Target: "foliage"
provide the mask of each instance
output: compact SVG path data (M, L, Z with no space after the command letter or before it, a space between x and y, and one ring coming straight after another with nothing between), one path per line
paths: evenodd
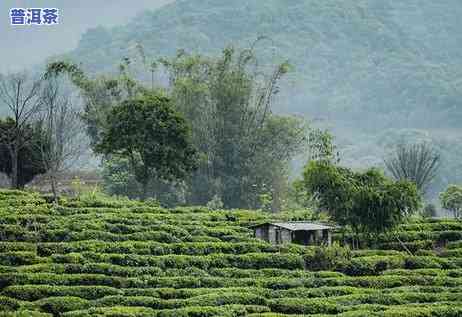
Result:
M47 173L47 166L42 159L42 150L46 151L48 147L47 140L40 125L36 124L28 124L23 127L23 130L21 136L30 141L24 142L24 146L21 147L18 153L18 187L22 188L33 179L37 175ZM8 149L8 144L3 142L0 137L0 171L11 177L13 172L12 165L12 158ZM8 118L4 120L0 119L0 135L5 135L9 133L7 131L13 128L15 124L13 119Z
M63 75L67 75L72 83L79 88L84 104L82 118L86 124L87 133L90 138L91 144L94 148L101 140L101 135L106 127L106 118L113 107L119 104L128 98L132 98L145 91L127 72L127 61L121 62L118 76L98 76L94 79L90 78L77 64L68 61L62 60L48 64L44 77L47 81L54 78L58 78Z
M130 167L129 159L116 156L112 156L103 161L103 169L102 174L104 190L111 195L124 196L134 199L142 196L143 189L141 185L137 182L134 174ZM184 204L184 191L185 191L183 182L168 182L161 179L151 179L148 184L147 193L147 197L155 197L163 206L173 206L181 204Z
M295 0L288 4L282 0L268 0L263 4L257 1L237 0L232 2L191 0L187 2L177 2L156 11L145 11L124 26L94 28L84 34L77 48L67 56L86 67L91 72L112 72L124 56L135 56L139 43L144 47L145 55L174 57L178 48L211 56L218 54L224 46L231 42L237 47L248 47L250 42L262 34L269 36L267 48L256 47L262 65L289 58L295 70L280 85L281 92L278 98L278 113L298 113L332 127L332 133L338 137L344 163L353 168L380 165L390 145L381 143L383 134L417 132L433 142L441 151L443 161L438 178L432 184L427 194L433 199L450 184L462 182L460 123L462 119L462 109L457 106L460 94L458 86L453 84L462 72L460 50L461 35L457 32L462 8L461 2L453 1L447 7L431 1L386 2L344 0L307 1ZM150 81L151 63L150 59L144 66L148 71L144 79ZM439 47L445 47L446 54L440 55ZM426 29L414 27L426 24ZM334 59L331 52L338 52Z
M147 187L151 179L180 180L186 177L195 167L195 150L189 142L189 129L184 119L172 107L170 100L160 94L148 94L144 96L127 100L120 105L113 108L107 119L107 130L103 132L102 140L95 146L98 152L107 155L116 155L128 159L136 180L142 185L142 197L147 198Z
M271 207L273 211L281 209L283 198L288 187L287 180L289 162L302 148L306 132L306 125L302 119L291 116L272 115L272 101L279 89L278 84L283 75L287 73L289 65L285 63L278 64L271 73L263 75L262 68L256 66L258 62L253 48L236 52L231 48L226 48L221 55L215 58L208 58L179 51L175 58L160 60L169 77L172 102L177 111L183 114L192 128L192 142L198 150L198 169L185 183L182 189L175 188L175 183L159 184L155 191L172 196L180 196L189 203L205 205L216 196L228 207L260 207L260 194L271 194ZM111 114L117 105L152 93L139 82L134 80L130 72L138 66L147 67L145 55L141 46L137 46L142 63L138 65L136 58L124 58L119 77L90 79L76 64L61 62L52 63L48 66L47 77L63 73L69 74L71 79L82 91L86 103L84 117L93 145L97 149L110 125ZM132 172L110 163L106 164L106 182L113 178L110 172L116 169L114 177L117 183L108 187L118 192L126 190L123 194L133 197L129 174L134 174L138 182L144 178L143 191L148 191L148 182L155 183L147 174L140 178L140 171L133 170L134 160L129 159ZM263 184L267 184L269 191L259 192ZM149 71L153 72L155 68L149 66ZM119 157L109 158L120 161Z
M303 120L297 117L276 115L272 113L272 103L275 96L279 91L278 85L282 78L288 71L289 64L285 63L278 64L269 72L258 66L258 60L254 50L257 40L251 48L239 51L229 48L224 49L220 57L209 58L180 51L175 58L161 60L169 76L171 92L177 108L190 121L193 128L193 141L200 153L199 169L193 176L188 186L190 193L189 201L193 204L205 204L216 195L221 199L226 207L260 207L259 196L268 192L260 192L266 183L272 197L272 210L280 209L280 201L286 184L288 163L302 148L305 138L306 126Z
M455 218L459 218L462 217L462 186L454 185L450 185L446 190L440 194L440 200L443 207L444 208L452 212Z
M379 4L372 2L357 3L351 0L341 2L330 0L322 2L297 0L287 5L283 0L270 0L264 4L239 0L232 3L224 2L203 2L197 0L187 3L179 2L155 11L146 11L126 25L112 28L95 28L84 34L78 48L69 55L88 65L93 71L110 70L123 56L133 56L137 42L142 44L147 54L153 56L173 56L178 47L193 51L210 54L216 53L230 40L244 47L262 33L271 37L272 50L264 53L267 60L275 59L282 55L289 56L298 72L296 77L300 82L288 92L290 110L299 112L309 110L312 115L354 118L363 115L368 118L360 126L370 128L377 124L380 129L394 123L394 127L425 120L427 125L446 126L441 122L447 122L456 127L461 114L460 109L452 106L453 100L457 100L457 89L447 84L460 70L456 61L460 61L457 43L435 35L448 29L453 39L460 39L460 35L453 31L462 8L459 3L452 3L450 8L412 0L405 5L394 3ZM434 54L441 45L448 47L448 55L444 57ZM411 26L429 23L429 33ZM341 52L332 64L331 52ZM430 79L426 76L431 69L438 73ZM362 99L355 93L361 89L367 98ZM416 13L411 18L406 14L413 7ZM425 21L428 15L436 16L435 20ZM326 71L333 75L326 80ZM372 60L365 60L363 56L371 56ZM401 83L401 90L393 83ZM286 25L292 21L290 31ZM228 19L232 11L232 23ZM310 104L305 100L317 100ZM338 40L339 33L344 40ZM403 47L402 42L410 43ZM374 28L380 24L381 29Z
M318 195L320 200L320 207L326 209L335 221L342 225L348 225L356 232L366 232L375 234L392 229L403 221L406 217L419 208L420 202L420 197L414 185L405 181L393 182L385 178L378 170L372 169L362 172L354 172L346 168L338 167L322 161L312 161L305 167L303 183L308 192Z
M273 245L254 238L249 225L266 221L299 220L300 213L274 214L243 210L211 210L205 207L189 207L166 209L143 202L99 196L66 200L58 207L49 204L36 193L0 190L0 316L10 317L31 316L232 316L281 316L287 314L334 314L342 316L408 316L410 311L417 316L459 316L461 312L462 276L462 223L453 219L417 219L397 227L396 233L403 242L416 245L421 254L411 256L398 245L389 245L396 240L394 235L382 234L377 238L380 249L351 250L335 244L330 248L293 245ZM451 240L447 248L433 249L440 239Z
M311 254L305 257L306 266L311 270L333 270L337 269L342 266L346 262L350 261L352 256L350 249L347 247L341 247L339 244L335 243L333 245L325 248L317 247L312 255Z

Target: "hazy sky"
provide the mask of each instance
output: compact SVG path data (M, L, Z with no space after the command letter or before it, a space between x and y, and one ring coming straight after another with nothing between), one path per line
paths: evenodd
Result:
M131 18L144 9L155 9L174 0L49 0L0 0L0 72L6 72L20 70L42 61L47 57L51 55L65 52L75 48L82 34L86 29L100 25L108 26L126 23ZM10 26L9 10L14 7L27 8L37 8L54 7L60 9L60 24L55 26Z

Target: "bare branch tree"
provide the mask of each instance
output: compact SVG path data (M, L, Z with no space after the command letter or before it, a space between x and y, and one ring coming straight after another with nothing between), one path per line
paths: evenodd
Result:
M440 164L440 155L437 150L428 143L425 142L417 144L408 144L401 142L396 147L392 154L384 160L386 168L396 180L409 180L414 182L422 194L425 194L428 187L437 174Z
M49 179L53 196L56 202L58 196L57 183L58 174L68 170L75 166L81 156L88 147L84 133L84 128L79 111L74 103L72 94L58 78L53 77L47 79L44 85L41 96L43 104L43 109L40 113L40 123L44 132L46 142L39 149L43 163L48 171L47 175Z
M12 119L14 123L10 129L3 131L0 136L0 140L6 147L11 158L11 188L20 188L18 175L19 171L18 167L20 150L30 144L32 136L28 127L40 110L41 104L40 91L42 83L41 79L31 79L24 73L18 73L5 76L0 75L0 101L6 105L8 110L8 116Z

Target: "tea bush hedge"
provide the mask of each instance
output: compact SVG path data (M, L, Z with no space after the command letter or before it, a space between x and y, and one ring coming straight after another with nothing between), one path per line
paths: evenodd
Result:
M215 316L264 316L268 317L301 316L387 317L418 316L454 317L462 315L462 222L448 219L415 220L400 226L395 234L384 234L374 239L365 236L362 241L363 249L354 250L336 245L328 248L293 245L272 245L254 238L250 226L260 222L299 219L300 213L271 214L246 210L214 211L199 207L166 209L136 201L103 197L62 200L59 207L54 206L38 194L26 192L0 190L0 317L109 316L115 317L174 316L208 317ZM341 244L344 235L336 232L335 237ZM351 238L347 232L345 241Z

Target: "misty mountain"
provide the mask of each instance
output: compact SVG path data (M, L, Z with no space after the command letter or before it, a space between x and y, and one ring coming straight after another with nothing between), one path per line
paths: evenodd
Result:
M145 11L125 25L109 28L100 27L89 30L82 37L77 49L68 55L93 72L113 71L124 56L132 56L137 43L141 43L150 57L172 56L179 49L206 54L215 54L228 45L246 48L260 36L269 38L257 47L265 62L277 62L288 58L295 70L286 81L275 105L275 111L302 114L323 126L331 128L338 137L346 164L356 166L381 165L383 156L399 138L425 139L434 143L443 153L445 166L434 190L434 194L449 183L462 182L462 164L456 153L462 152L462 107L460 103L462 92L462 2L455 0L440 2L418 0L396 1L370 0L266 0L181 0L154 11Z

